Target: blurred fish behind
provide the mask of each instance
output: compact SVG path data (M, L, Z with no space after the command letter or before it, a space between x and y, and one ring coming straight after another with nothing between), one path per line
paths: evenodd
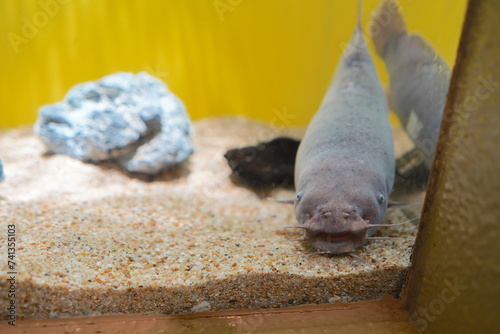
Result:
M378 54L383 59L389 75L389 102L392 110L398 117L402 125L422 155L426 166L430 168L432 162L448 91L451 73L447 64L423 38L416 34L409 34L398 4L396 0L385 0L377 10L372 19L370 26L371 36Z

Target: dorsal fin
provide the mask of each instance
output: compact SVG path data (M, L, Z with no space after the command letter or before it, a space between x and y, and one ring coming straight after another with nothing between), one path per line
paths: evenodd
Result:
M344 52L343 59L350 65L354 63L360 62L364 62L370 57L367 49L366 42L363 35L362 22L362 0L358 0L358 4L357 21L356 26L350 40L347 45L348 47Z

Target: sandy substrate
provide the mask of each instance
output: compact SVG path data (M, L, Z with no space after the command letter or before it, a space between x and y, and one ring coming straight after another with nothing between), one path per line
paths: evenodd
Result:
M377 235L404 238L372 242L360 248L356 254L374 264L365 265L350 257L304 256L314 252L301 242L287 242L283 239L300 237L300 233L292 230L272 231L296 223L292 206L265 200L248 188L233 184L223 153L230 148L253 144L285 134L300 138L300 129L280 129L242 119L218 118L195 122L194 140L196 151L182 168L162 175L153 181L126 174L111 164L94 165L86 164L65 156L46 155L44 146L28 128L0 132L0 157L4 164L7 178L0 186L1 254L0 291L0 314L5 319L8 302L7 225L15 223L16 245L16 310L18 318L54 318L109 314L174 314L214 310L283 307L305 304L344 302L378 298L385 294L397 295L402 286L416 232L415 224L407 224L378 230ZM387 222L401 222L418 215L419 207L405 210L393 209L389 211ZM264 195L282 199L293 199L293 190L278 189ZM396 129L396 154L400 153L410 145Z

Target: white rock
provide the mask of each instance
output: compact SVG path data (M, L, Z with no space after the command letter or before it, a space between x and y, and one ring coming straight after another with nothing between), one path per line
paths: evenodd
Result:
M0 159L0 182L4 180L5 178L5 173L4 173L2 161Z
M206 301L203 301L199 303L192 307L191 311L194 313L207 311L211 309L211 307L210 303Z
M61 102L41 107L39 111L39 117L35 125L35 131L47 146L50 152L69 155L86 162L115 161L129 171L156 175L164 170L175 166L187 159L194 150L189 136L191 124L182 103L166 86L162 81L144 72L136 74L120 72L105 77L98 81L82 83L72 88Z

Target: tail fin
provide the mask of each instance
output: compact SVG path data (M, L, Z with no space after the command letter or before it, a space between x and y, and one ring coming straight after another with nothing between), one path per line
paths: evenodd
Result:
M379 7L373 16L370 25L370 34L377 52L380 56L384 55L386 45L393 36L406 32L406 24L399 7L397 0L385 0Z
M358 8L357 21L357 25L360 30L362 30L362 24L361 20L362 16L362 0L358 0Z

